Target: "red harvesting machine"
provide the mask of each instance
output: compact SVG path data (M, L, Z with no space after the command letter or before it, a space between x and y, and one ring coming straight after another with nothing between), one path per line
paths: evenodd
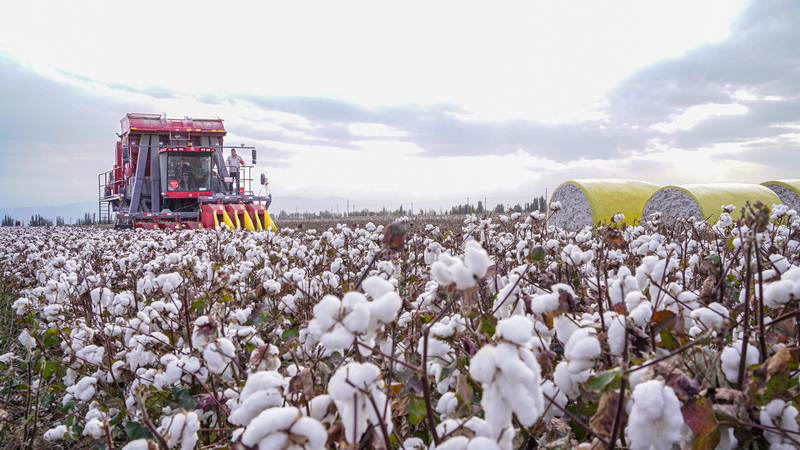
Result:
M168 118L164 115L128 113L121 120L121 133L115 149L115 164L113 170L99 174L100 221L113 221L115 228L178 229L214 228L224 223L229 227L256 230L277 229L267 211L272 199L265 175L261 173L259 194L253 194L251 173L257 156L255 147L234 147L222 145L226 132L221 119ZM246 165L243 160L236 168L227 166L224 153L232 150L243 152L250 150L252 165Z

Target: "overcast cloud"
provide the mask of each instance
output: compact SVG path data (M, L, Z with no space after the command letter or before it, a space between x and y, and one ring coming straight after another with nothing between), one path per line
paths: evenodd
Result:
M28 64L7 36L0 44L0 157L0 206L42 205L96 200L97 174L111 168L119 120L126 112L164 112L171 116L219 116L226 120L229 144L255 145L275 191L288 195L364 197L363 203L402 199L457 201L464 195L491 196L501 203L516 203L515 198L534 198L572 178L597 177L646 179L663 185L707 181L761 181L800 177L800 104L800 4L789 0L748 1L729 25L729 35L649 63L629 73L598 98L587 97L581 113L569 119L549 120L541 113L500 118L444 97L386 103L365 102L341 95L280 95L268 89L239 91L222 79L214 90L146 83L136 84L97 78L60 67L43 67L41 61ZM475 90L493 92L502 81L473 76ZM507 97L500 97L497 111L516 111ZM393 90L392 80L384 80L384 89ZM520 102L530 101L526 93L520 92ZM554 109L553 117L564 117Z

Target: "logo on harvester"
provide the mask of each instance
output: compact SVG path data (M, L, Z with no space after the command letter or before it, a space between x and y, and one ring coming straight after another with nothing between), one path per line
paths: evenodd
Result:
M169 187L172 189L177 189L179 186L179 182L176 180L171 180L169 183Z

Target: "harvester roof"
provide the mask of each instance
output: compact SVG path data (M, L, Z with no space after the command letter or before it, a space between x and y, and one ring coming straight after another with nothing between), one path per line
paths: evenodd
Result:
M122 134L150 134L154 132L190 132L194 134L222 135L226 134L222 119L197 119L186 117L182 119L168 118L164 115L155 114L133 113L128 113L121 121Z

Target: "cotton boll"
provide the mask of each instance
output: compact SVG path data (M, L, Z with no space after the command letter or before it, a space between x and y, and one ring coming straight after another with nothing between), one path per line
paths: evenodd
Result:
M729 317L729 313L726 307L716 302L712 302L708 307L697 308L689 314L694 320L698 327L702 329L718 329L725 321Z
M18 337L18 341L25 347L30 350L37 347L36 340L30 334L27 329L23 329L23 330Z
M250 375L239 397L234 402L231 408L231 412L228 418L229 422L235 425L248 426L254 418L263 411L269 408L280 406L283 402L283 397L282 393L284 382L284 378L279 373L270 371L261 371Z
M556 336L562 344L566 344L570 339L572 335L576 330L580 328L579 325L569 318L563 315L560 315L553 318L553 326L555 330Z
M518 345L527 345L531 341L533 330L533 323L526 317L517 315L499 322L496 328L495 339L504 339Z
M798 415L798 410L793 406L780 399L775 399L765 406L759 414L759 420L761 424L770 427L775 427L789 433L789 437L799 432L796 419ZM770 444L770 449L775 448L780 449L787 448L793 448L793 440L788 437L784 437L783 433L771 431L765 431L764 436Z
M777 309L782 307L792 299L794 295L795 285L794 281L781 279L782 280L767 284L764 287L764 304L773 309Z
M96 387L98 380L98 378L88 376L83 378L75 384L66 388L66 391L74 396L74 398L86 403L90 401L94 396L96 392Z
M43 437L46 441L51 442L58 440L64 439L64 437L70 430L64 425L59 425L47 430L43 435Z
M161 424L157 431L166 439L168 447L172 447L181 442L181 450L186 450L193 449L199 438L197 434L200 428L200 423L197 414L193 411L189 412L179 413L169 417L162 417Z
M481 279L486 276L489 267L491 263L488 253L483 248L477 241L468 241L466 245L464 260L466 266L476 278Z
M681 438L680 432L683 421L680 403L671 387L665 386L661 380L653 379L636 385L631 396L632 406L628 421L627 432L629 448L633 450L645 449L662 450L670 450Z
M738 382L739 367L741 358L742 345L742 341L739 340L724 349L721 354L721 368L726 378L729 382L734 384ZM750 366L759 362L760 354L756 347L748 343L745 366Z

